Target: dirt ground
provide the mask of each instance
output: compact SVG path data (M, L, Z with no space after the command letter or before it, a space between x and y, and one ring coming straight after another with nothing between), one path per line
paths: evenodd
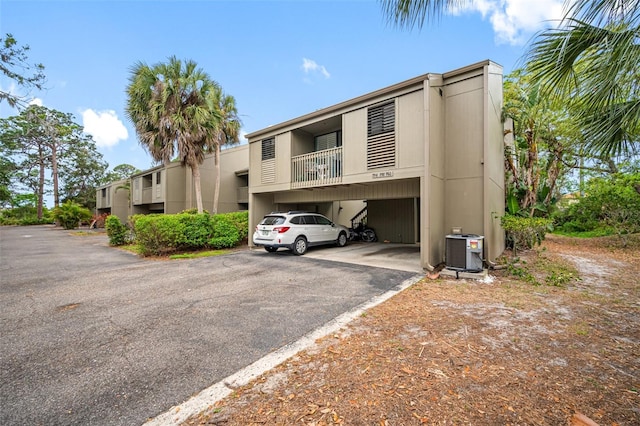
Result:
M582 413L600 425L640 425L640 236L631 242L631 248L621 249L617 238L583 240L550 235L542 248L520 255L520 260L506 269L492 271L485 281L427 278L367 312L338 333L319 340L313 349L304 351L184 423L188 425L333 425L566 425L574 412Z

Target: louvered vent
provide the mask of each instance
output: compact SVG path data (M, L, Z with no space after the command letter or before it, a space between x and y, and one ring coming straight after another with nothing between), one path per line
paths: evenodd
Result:
M276 167L276 159L270 159L262 161L261 174L261 180L263 184L270 183L275 183L276 171L275 173Z
M262 140L262 153L261 176L261 181L263 184L270 183L274 183L276 179L275 178L276 173L275 172L276 163L275 156L275 138L271 138Z
M393 101L387 103L371 107L368 110L367 149L367 166L369 169L395 166L395 102Z
M267 160L275 158L275 138L271 138L263 140L262 141L262 161Z

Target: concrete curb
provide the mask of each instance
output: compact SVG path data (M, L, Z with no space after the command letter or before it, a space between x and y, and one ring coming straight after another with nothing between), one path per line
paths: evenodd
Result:
M233 374L205 389L181 404L173 407L166 412L145 422L143 426L161 426L178 425L190 417L199 413L232 393L235 388L246 385L252 380L272 369L301 351L312 347L316 340L339 330L367 310L389 299L422 279L425 275L417 275L404 281L390 290L373 298L349 311L338 316L322 326L305 335L298 340L271 353Z

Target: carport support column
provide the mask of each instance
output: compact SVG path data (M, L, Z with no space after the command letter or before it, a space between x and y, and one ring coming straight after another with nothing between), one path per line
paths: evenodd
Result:
M428 191L427 184L428 178L423 175L420 178L420 201L422 205L420 209L420 247L421 267L426 270L431 270L433 269L429 262L430 250L430 244L429 207L427 202L428 198Z
M429 105L430 99L430 83L427 78L423 83L423 128L424 170L420 177L420 203L422 204L420 210L420 247L421 265L424 270L432 270L433 268L430 264L430 234L431 230L430 223L429 186L431 170L430 167L430 148L429 143L430 123L429 119L430 109Z
M438 74L429 74L423 83L423 147L424 169L420 179L420 193L421 201L420 218L421 224L420 231L421 265L423 269L431 271L440 261L442 250L440 246L444 244L444 201L443 182L445 173L444 168L444 150L446 109L445 111L443 76Z

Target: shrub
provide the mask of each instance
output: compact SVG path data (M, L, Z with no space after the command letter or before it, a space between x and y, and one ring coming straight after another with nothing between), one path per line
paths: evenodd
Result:
M172 215L137 215L129 217L135 236L135 240L144 256L151 255L164 255L179 250L189 250L207 248L232 248L248 234L248 212L242 212L212 216L208 213L200 214L190 211Z
M566 232L580 232L591 231L602 228L611 230L624 240L626 235L640 231L640 173L633 174L617 174L604 178L594 178L589 181L586 188L586 195L555 217L555 222L560 230Z
M113 246L119 246L127 244L129 241L129 230L126 225L122 223L120 219L116 216L111 215L106 217L105 222L105 226L109 240L109 244Z
M236 212L221 214L217 215L217 217L223 217L232 223L236 228L238 232L239 236L239 241L245 240L248 236L248 211L240 211Z
M213 234L213 222L211 216L207 213L197 214L199 213L181 213L176 216L181 225L182 233L179 238L178 241L179 248L190 249L197 249L206 247Z
M501 218L501 223L507 235L507 239L512 245L515 254L518 249L532 249L535 245L539 245L544 239L547 231L551 229L552 219L541 218L521 217L507 214Z
M178 219L177 215L151 214L149 215L137 215L133 221L134 225L135 239L140 248L141 253L145 256L150 255L161 255L173 252L179 247L182 233L183 233L182 225Z
M45 207L43 207L43 215L42 219L37 219L37 207L30 205L26 205L4 210L0 214L0 225L19 225L24 226L28 225L49 224L53 222L50 211Z
M217 215L214 219L214 228L213 237L209 240L209 245L214 248L227 248L234 247L241 239L237 227L225 215Z
M68 201L53 209L53 218L60 223L63 228L68 229L74 229L78 227L80 222L90 220L92 216L91 212L86 208L81 206L78 204L71 201Z

